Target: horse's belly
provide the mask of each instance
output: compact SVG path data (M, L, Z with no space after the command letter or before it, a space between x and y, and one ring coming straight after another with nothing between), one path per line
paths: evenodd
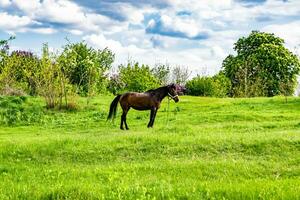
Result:
M143 106L145 107L139 106L130 106L136 110L149 110L152 108L149 106Z

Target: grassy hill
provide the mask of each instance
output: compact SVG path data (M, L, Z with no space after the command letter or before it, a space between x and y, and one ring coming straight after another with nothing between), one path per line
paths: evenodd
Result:
M44 111L42 100L37 98L28 98L22 109L36 114L22 118L23 114L18 114L20 122L12 126L0 125L0 199L300 199L300 98L289 98L287 104L282 97L268 98L236 99L201 98L184 96L180 98L180 102L175 104L172 100L168 114L166 99L159 111L153 129L146 129L150 112L129 111L128 118L129 131L119 131L120 107L115 125L106 121L108 107L113 98L112 96L101 96L93 99L87 107L85 99L81 99L79 111ZM22 123L26 118L29 123Z

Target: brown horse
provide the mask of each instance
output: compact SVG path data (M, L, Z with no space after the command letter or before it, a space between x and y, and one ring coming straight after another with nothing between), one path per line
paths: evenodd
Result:
M152 90L149 90L143 93L131 92L125 93L121 95L116 96L114 100L112 102L110 106L109 114L107 120L112 119L114 119L116 115L117 106L119 101L123 111L121 118L121 120L120 129L124 130L123 125L123 123L125 123L125 127L127 131L129 129L126 121L126 116L130 108L133 108L137 110L151 110L150 116L150 120L147 127L149 128L153 126L157 111L160 107L161 102L167 95L171 98L177 103L179 100L177 92L177 87L175 84L172 84Z

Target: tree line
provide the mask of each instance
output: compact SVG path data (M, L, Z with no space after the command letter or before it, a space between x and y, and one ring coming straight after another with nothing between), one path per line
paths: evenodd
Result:
M12 37L6 40L0 40L0 95L21 95L44 96L48 108L68 108L75 104L74 96L87 96L87 104L92 96L109 92L115 94L127 91L143 91L173 82L186 86L188 95L224 97L243 97L266 96L283 95L287 96L293 94L297 81L297 76L300 70L300 62L297 56L284 47L284 41L273 34L256 31L252 31L249 36L240 38L234 45L235 55L229 55L224 59L220 72L213 76L197 76L189 80L191 73L187 67L172 67L168 64L157 64L153 67L135 62L130 61L126 64L118 65L116 72L112 71L115 54L107 48L101 50L90 47L83 41L76 43L69 42L63 47L61 52L50 52L47 44L43 44L41 57L30 52L18 50L14 51L9 51L9 44L16 38Z

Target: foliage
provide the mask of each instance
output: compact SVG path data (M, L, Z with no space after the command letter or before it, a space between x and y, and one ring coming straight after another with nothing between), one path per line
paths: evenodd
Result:
M273 34L255 31L253 31L249 36L240 38L235 44L234 48L237 52L237 56L229 55L223 62L223 70L225 75L231 80L232 85L231 96L272 96L285 93L291 95L293 92L296 82L296 76L299 72L300 68L300 62L296 55L295 55L283 46L284 42L282 39L277 37ZM281 83L289 82L288 87L284 87L285 91L280 87Z
M55 55L49 53L48 44L44 44L43 48L43 52L41 60L41 68L39 72L35 77L36 85L37 83L39 95L43 96L46 101L47 108L57 108L55 107L64 108L68 108L69 106L74 107L74 102L68 102L68 94L72 97L72 93L73 87L69 83L69 81L64 73L64 71L61 67L56 61L57 60Z
M4 97L0 96L0 125L14 126L19 125L23 125L38 124L42 122L44 114L43 111L42 107L38 105L33 105L29 106L25 104L27 98L24 96L19 97L9 96Z
M139 65L139 63L130 63L130 62L126 65L128 66L122 65L119 66L119 72L120 80L125 84L126 90L140 92L158 87L160 81L152 74L149 66L145 65Z
M0 59L1 61L3 57L9 54L9 45L8 43L16 38L14 36L10 36L12 37L8 37L10 38L6 40L0 40Z
M184 85L190 76L191 75L191 71L186 67L177 66L172 69L172 82L173 82L180 85Z
M2 94L10 94L6 92L10 89L12 91L20 91L20 93L26 93L32 95L36 95L37 91L36 85L33 78L40 69L39 60L32 52L24 51L13 51L11 54L6 56L3 60L3 67L1 71L0 78L0 85Z
M155 77L159 80L159 84L161 85L165 85L169 84L170 78L170 71L171 73L170 67L168 63L164 64L159 64L161 63L157 64L151 69L151 71L154 76Z
M59 63L71 84L76 85L78 89L78 93L82 95L87 95L91 96L98 92L102 90L106 87L106 78L105 73L110 69L112 64L114 60L114 54L108 49L100 50L96 50L89 46L83 42L77 43L70 43L65 46L63 51L59 58Z
M109 81L107 86L107 90L113 94L115 95L124 91L125 83L123 82L122 81L119 74L112 74L114 75L110 76Z
M186 87L189 95L198 96L213 96L213 81L211 77L204 77L198 76L194 78L186 83Z
M221 97L225 97L227 96L231 86L230 81L224 74L220 73L212 77L204 76L198 76L194 78L186 83L186 87L189 95L200 96L206 96Z
M221 72L213 76L213 96L216 97L227 97L229 94L231 87L231 83L229 79Z

